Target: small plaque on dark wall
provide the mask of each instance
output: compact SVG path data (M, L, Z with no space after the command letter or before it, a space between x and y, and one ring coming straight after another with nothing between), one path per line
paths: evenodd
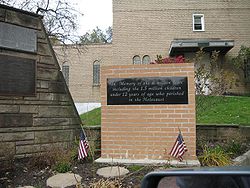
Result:
M35 60L23 58L4 55L0 55L0 95L4 95L23 96L34 96L36 92L36 64Z
M145 77L141 78L107 78L107 105L118 105L155 104L188 104L188 84L187 77Z

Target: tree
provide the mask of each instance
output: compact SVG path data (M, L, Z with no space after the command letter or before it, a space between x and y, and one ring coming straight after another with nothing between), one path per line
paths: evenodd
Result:
M245 81L249 81L250 79L250 47L242 46L241 47L239 51L237 56L233 58L232 59L233 65L234 63L235 67L242 71L243 71L244 75L244 77Z
M111 43L112 41L112 27L108 27L105 32L100 29L101 28L95 27L97 28L93 29L91 33L87 32L87 33L80 37L80 39L79 43L81 44L85 44L102 43Z
M77 28L77 17L81 15L83 15L82 14L74 9L74 7L69 4L69 0L18 0L20 1L12 0L0 0L0 3L3 4L24 10L37 13L43 15L44 17L43 21L47 31L49 37L51 37L63 43L73 42L73 43L77 41L78 39L74 34Z
M200 50L196 52L195 57L192 59L186 59L182 56L172 57L161 58L163 57L161 55L157 55L157 60L154 61L156 62L151 62L151 64L162 64L181 63L185 63L194 62L196 68L195 69L195 82L196 94L199 95L222 95L228 92L231 87L236 83L236 75L234 71L234 70L229 69L218 59L221 52L217 51L212 51L210 59L210 61L201 61L204 57L205 53L202 48Z

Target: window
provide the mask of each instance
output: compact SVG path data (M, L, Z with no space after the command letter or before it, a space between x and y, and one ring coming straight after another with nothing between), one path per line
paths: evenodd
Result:
M69 85L69 66L67 65L62 65L62 73L64 77L66 84Z
M140 56L137 55L133 57L133 64L141 64L141 61Z
M148 55L144 55L146 56L143 56L142 63L145 64L150 64L150 57Z
M100 61L96 60L95 62L94 60L93 67L93 85L100 85Z
M193 14L193 31L203 31L205 30L204 23L204 15L202 14Z

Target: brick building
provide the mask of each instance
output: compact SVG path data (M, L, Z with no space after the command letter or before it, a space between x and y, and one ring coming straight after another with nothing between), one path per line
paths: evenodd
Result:
M250 12L250 0L209 0L195 1L185 0L181 1L175 0L156 0L152 1L148 0L139 0L135 1L131 0L113 0L113 40L112 45L90 45L86 46L81 54L76 49L68 48L64 51L60 51L61 47L55 47L65 75L69 81L69 88L76 103L100 102L99 85L99 67L103 65L130 64L146 64L155 59L157 54L164 56L173 56L181 54L188 58L192 58L197 50L202 46L206 52L206 59L210 58L211 51L220 50L221 60L225 61L224 55L233 56L237 54L241 45L250 46L250 26L249 22ZM234 93L249 93L250 85L244 77L250 77L249 70L249 65L246 65L246 71L239 73L239 78L243 81L231 91Z

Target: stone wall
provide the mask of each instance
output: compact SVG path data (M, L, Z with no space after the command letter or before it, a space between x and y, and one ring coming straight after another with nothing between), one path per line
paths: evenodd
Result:
M229 125L197 125L197 134L201 139L213 141L224 141L230 139L241 139L245 140L250 141L250 127L248 126Z
M104 161L106 159L139 160L165 160L170 158L169 153L178 135L180 127L187 146L188 146L188 151L185 155L184 159L192 160L196 160L196 140L195 117L195 100L194 77L194 65L191 63L183 63L179 64L172 64L158 65L154 64L146 65L132 65L110 66L102 67L101 76L101 90L102 112L101 116L102 120L101 139L102 148L101 149L101 157ZM107 102L107 79L114 78L126 78L155 77L187 77L188 103L182 104L153 104L109 105Z
M42 21L42 18L38 15L12 8L0 5L0 22L3 22L16 25L25 28L31 28L35 30L37 34L37 51L33 53L28 53L21 51L10 49L0 47L0 54L12 57L32 59L36 62L36 89L35 96L25 96L19 95L13 96L0 94L0 161L3 161L8 158L19 157L24 157L32 155L36 153L52 149L55 147L69 146L74 139L80 127L80 121L72 99L59 67L58 63L45 31ZM4 85L6 83L0 83Z
M232 138L232 135L240 136L248 141L250 141L250 126L240 126L220 125L197 125L196 128L196 133L197 137L202 139L205 141L224 141ZM85 131L88 136L89 140L90 143L95 145L94 147L98 157L101 150L101 126L95 126L93 127L84 127Z

